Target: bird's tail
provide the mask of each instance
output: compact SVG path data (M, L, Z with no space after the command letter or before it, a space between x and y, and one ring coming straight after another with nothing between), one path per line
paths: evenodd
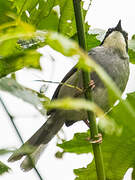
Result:
M47 145L51 140L57 133L63 125L64 123L65 122L61 119L55 118L57 116L56 113L54 114L48 118L48 119L34 135L26 142L16 151L10 156L8 160L9 162L13 162L19 160L24 156L27 155L21 164L21 168L23 171L27 171L31 170L38 160L41 154L46 147Z

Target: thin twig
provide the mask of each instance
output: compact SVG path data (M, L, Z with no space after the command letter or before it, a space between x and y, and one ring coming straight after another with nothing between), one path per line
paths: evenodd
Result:
M21 141L22 144L24 144L24 142L20 133L14 121L14 117L11 115L3 101L1 97L0 96L0 101L4 109L8 116L10 121L12 124L12 125L14 128L18 136L20 141ZM36 173L40 180L44 180L43 179L40 174L36 167L34 167L34 169Z
M77 29L78 39L80 47L82 47L85 51L86 49L86 41L85 37L84 24L81 5L81 0L73 0L74 9L76 21L76 25ZM100 144L95 143L97 144L92 144L94 155L96 168L97 176L98 180L105 180L105 176L103 160ZM91 138L94 139L97 135L98 137L98 129L96 123L96 118L94 113L90 111L87 111L88 117L89 123L90 121L90 126ZM91 73L82 71L83 79L84 89L86 89L85 93L85 98L88 100L92 100L92 96L90 90L88 88L90 80L90 74Z
M53 81L39 80L34 80L37 81L47 83L57 84L62 85L64 85L68 87L76 89L81 92L82 92L85 91L77 86L72 85L67 83L57 82Z

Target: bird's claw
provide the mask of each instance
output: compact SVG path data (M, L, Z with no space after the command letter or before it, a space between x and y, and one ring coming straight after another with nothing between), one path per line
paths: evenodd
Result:
M92 91L95 87L95 83L94 80L90 80L89 85L89 86L91 89Z
M102 142L102 134L101 133L97 133L99 134L97 135L93 138L90 138L88 139L91 144L101 144Z

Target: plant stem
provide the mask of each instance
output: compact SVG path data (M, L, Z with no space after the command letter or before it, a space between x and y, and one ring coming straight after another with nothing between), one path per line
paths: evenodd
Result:
M84 24L81 5L81 0L73 0L74 11L75 13L76 23L78 38L79 43L80 47L82 47L85 51L86 49L86 41L84 28ZM104 170L103 159L100 144L96 143L97 144L92 144L94 154L96 169L97 175L97 179L100 180L105 180L105 174ZM91 137L93 140L97 135L98 137L98 129L96 123L96 118L94 113L90 111L87 111L88 119L90 123L90 127ZM91 73L82 71L83 81L84 90L85 89L88 91L85 91L85 98L88 100L92 100L92 98L89 86L90 78L90 74Z
M20 133L14 121L14 117L10 114L6 106L1 97L0 96L0 101L2 105L10 120L12 124L12 125L14 128L22 144L24 144L24 142ZM40 174L36 167L34 167L34 169L36 173L40 180L44 180L43 179Z

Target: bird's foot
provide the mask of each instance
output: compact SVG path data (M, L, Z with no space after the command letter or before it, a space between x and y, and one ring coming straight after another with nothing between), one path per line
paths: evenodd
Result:
M89 85L89 86L91 89L92 91L95 87L95 83L94 80L90 80Z
M100 133L93 138L89 138L86 140L90 140L88 141L92 144L101 144L102 142L102 134Z
M95 87L95 83L94 80L90 80L89 85L88 83L88 88L85 89L85 88L81 91L83 92L77 92L74 96L74 97L78 97L82 95L88 90L89 90L89 87L92 91Z

